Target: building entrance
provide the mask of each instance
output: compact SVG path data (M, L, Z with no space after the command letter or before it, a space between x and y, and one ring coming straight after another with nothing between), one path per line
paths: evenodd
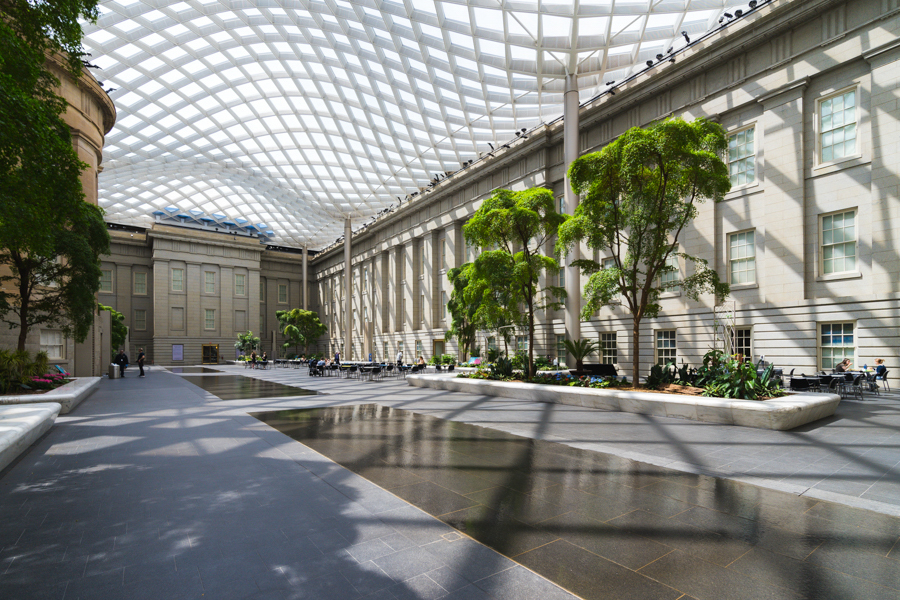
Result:
M219 360L219 348L218 344L204 344L202 347L202 364L218 364Z

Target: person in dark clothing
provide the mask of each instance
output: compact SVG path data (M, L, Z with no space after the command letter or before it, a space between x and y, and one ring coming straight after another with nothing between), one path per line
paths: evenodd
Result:
M145 355L143 348L139 348L139 353L137 359L137 363L139 367L140 371L139 377L145 377L144 369Z
M119 365L120 369L120 373L123 378L127 366L129 362L128 358L123 349L120 348L119 352L115 358L114 361L115 364Z

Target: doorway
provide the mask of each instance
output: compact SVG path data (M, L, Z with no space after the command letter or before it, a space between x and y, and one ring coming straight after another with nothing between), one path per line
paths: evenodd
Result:
M433 340L433 357L438 358L444 354L445 354L445 340Z
M202 347L202 364L218 364L219 360L219 344L204 344Z

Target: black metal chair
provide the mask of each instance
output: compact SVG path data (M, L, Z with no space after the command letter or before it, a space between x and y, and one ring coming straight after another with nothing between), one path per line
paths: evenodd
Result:
M884 375L875 375L876 386L878 381L881 381L887 391L890 391L890 387L888 383L888 378L889 370L885 370Z
M799 378L791 378L790 380L789 389L792 391L806 392L810 391L810 387L809 382L804 376Z
M858 396L861 401L864 399L863 396L865 382L867 381L864 374L860 374L852 377L852 381L850 385L850 391L854 396Z

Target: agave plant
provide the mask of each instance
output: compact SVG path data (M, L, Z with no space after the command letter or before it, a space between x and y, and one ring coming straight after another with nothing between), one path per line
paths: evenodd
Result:
M567 352L573 356L575 360L575 370L579 371L583 370L583 360L596 352L600 349L600 344L598 341L586 339L571 341L566 339L564 342Z
M25 350L16 350L0 349L0 393L11 393L19 390L20 385L36 375L40 375L47 371L48 359L45 352L37 353L36 359L32 360L30 353Z

